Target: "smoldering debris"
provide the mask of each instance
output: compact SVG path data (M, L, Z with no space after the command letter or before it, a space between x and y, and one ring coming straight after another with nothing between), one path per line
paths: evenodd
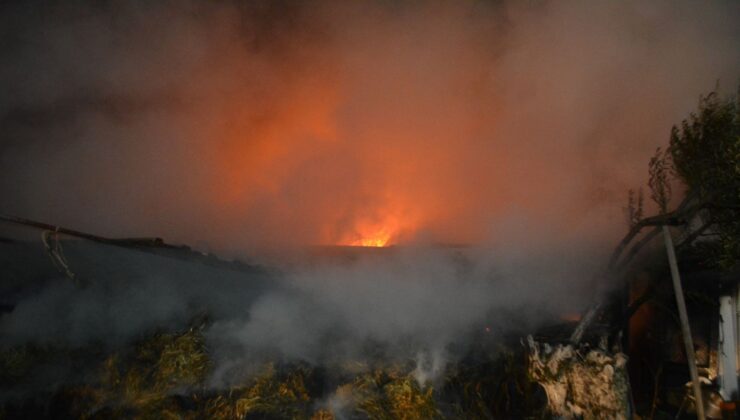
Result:
M477 343L486 343L492 349L509 334L530 329L556 318L565 310L578 311L586 300L556 286L583 273L584 267L575 263L581 254L540 259L536 265L511 256L500 260L477 248L393 248L382 254L359 255L353 260L306 262L273 270L262 267L234 271L230 265L219 267L155 252L68 239L60 242L72 271L87 282L81 288L55 271L41 244L22 241L0 244L14 256L8 263L48 267L35 282L5 286L16 288L10 311L0 317L3 350L13 351L69 354L96 350L96 354L120 351L151 335L197 327L208 353L209 367L202 384L214 389L233 387L253 377L267 363L305 363L345 372L347 364L360 363L358 373L388 365L408 366L406 374L422 387L433 385ZM50 382L44 374L35 381L29 369L29 387L52 390L65 383L87 383L91 373L71 374L66 357L51 357L50 364L59 363L63 369ZM516 314L516 322L505 314Z
M85 354L87 366L94 365L86 381L68 382L50 390L3 398L2 414L13 418L58 416L97 418L174 415L187 417L227 419L256 417L314 419L364 418L390 415L416 419L440 418L453 416L520 415L541 413L544 408L543 394L528 380L521 361L513 353L494 357L483 353L448 366L434 384L421 384L415 380L411 365L402 363L386 363L381 366L366 366L359 370L351 367L329 369L307 363L266 363L241 383L227 388L203 387L204 377L213 365L198 328L177 333L157 334L133 343L129 347L111 353ZM17 386L26 384L26 380L10 376L9 372L25 374L43 357L35 350L24 348L13 354L1 351L0 360L4 368L0 377L3 384L13 381Z
M527 340L529 355L528 370L534 380L543 387L547 396L548 409L551 414L565 418L596 419L600 418L627 419L631 417L631 395L626 365L628 356L618 351L614 352L604 348L580 349L570 345L558 345L553 347L546 343L538 343L529 336Z

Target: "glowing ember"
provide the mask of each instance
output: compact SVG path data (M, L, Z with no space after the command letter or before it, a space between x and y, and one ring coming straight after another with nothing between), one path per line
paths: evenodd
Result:
M577 322L581 320L581 314L576 312L572 313L569 313L561 314L560 318L564 321L569 322Z

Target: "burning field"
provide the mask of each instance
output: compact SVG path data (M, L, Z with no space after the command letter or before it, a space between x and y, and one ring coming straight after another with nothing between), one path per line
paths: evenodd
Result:
M2 354L7 416L39 416L51 409L72 417L144 416L165 410L179 416L240 418L248 414L273 418L307 418L312 416L425 418L476 413L526 413L537 398L541 410L544 396L526 376L526 355L517 338L548 322L557 324L560 308L568 302L576 308L580 299L565 294L550 282L556 276L564 281L576 274L567 255L560 255L561 273L552 271L556 263L543 257L540 265L512 255L497 261L483 257L491 252L467 247L315 248L273 268L226 261L185 248L141 240L103 243L61 235L49 243L52 252L40 241L10 240L2 245L3 263L9 276L3 290L5 312L1 322L5 348ZM66 266L74 278L62 277L53 262ZM16 237L37 230L15 228ZM41 401L57 401L62 406L49 408ZM521 284L525 270L532 279L525 285ZM539 299L530 297L539 288Z
M556 275L564 281L575 274L568 269L567 255L561 255L562 273L553 272L554 261L532 264L512 255L497 261L482 258L483 251L467 247L314 248L274 268L225 261L190 249L144 240L102 242L61 235L47 242L16 239L0 244L8 278L3 287L4 303L2 368L6 415L10 418L46 416L106 418L168 415L201 418L331 418L380 417L423 418L536 412L544 408L545 394L528 378L526 354L517 338L548 321L557 323L560 308L567 302L577 306L578 298L567 296L549 283ZM73 278L63 277L54 262L68 268ZM36 229L11 229L18 238ZM525 270L532 279L528 285L520 285ZM541 298L530 297L536 287Z
M0 198L0 418L256 418L357 419L629 417L634 409L617 310L603 309L592 319L592 303L622 293L622 284L604 273L615 244L623 234L626 191L647 183L645 164L708 90L730 93L740 73L740 10L735 3L654 2L372 1L79 1L63 2L6 2L0 5ZM630 192L630 223L642 217L643 199ZM579 323L589 327L583 336L572 333ZM659 211L650 203L643 203L646 214Z

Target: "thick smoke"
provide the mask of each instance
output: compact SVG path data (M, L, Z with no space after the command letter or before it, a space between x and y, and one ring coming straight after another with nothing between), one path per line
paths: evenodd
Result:
M66 2L47 7L25 3L4 6L0 114L3 133L0 188L3 211L114 236L160 235L174 242L203 243L215 250L257 251L269 245L350 243L386 230L391 242L476 242L490 238L491 229L514 213L542 221L556 233L598 231L615 224L626 190L642 183L646 158L666 141L670 126L679 121L717 81L732 89L740 72L738 9L737 3L652 2L536 2L525 5L494 2L423 3L259 2L148 2L104 3Z
M566 311L577 310L595 293L590 279L601 253L624 227L621 210L627 189L643 184L646 161L657 146L665 144L671 125L683 118L719 79L721 88L733 88L740 73L740 6L734 2L426 2L160 2L64 2L44 7L31 2L0 5L0 90L0 191L0 211L109 236L158 236L227 254L252 255L308 244L347 244L380 236L411 247L345 264L293 265L277 276L217 279L218 274L181 267L161 275L147 271L113 281L102 275L84 292L53 281L24 297L0 321L4 344L43 339L75 346L100 339L117 345L163 325L182 324L205 309L213 318L205 332L218 363L214 382L226 381L234 366L269 355L320 362L363 353L376 342L402 355L421 353L419 379L433 375L448 349L487 326L495 333L536 326ZM459 254L425 246L434 243L485 243Z
M434 378L448 362L466 354L470 342L498 342L510 334L525 333L543 325L556 323L567 311L578 312L593 292L586 292L597 263L584 264L584 260L599 261L601 256L582 244L561 244L557 252L532 246L526 249L464 248L415 247L391 249L379 253L359 254L352 259L330 258L321 263L273 272L257 268L241 273L134 251L71 241L63 245L72 270L89 284L80 290L67 279L47 274L51 280L40 286L28 287L11 312L0 315L0 348L31 343L75 349L92 345L114 350L161 330L183 330L206 319L203 330L215 368L210 382L215 386L229 385L244 378L267 361L304 361L325 367L352 361L391 362L419 361L416 376L423 382ZM51 265L38 247L36 266ZM2 286L4 297L14 288L11 281Z

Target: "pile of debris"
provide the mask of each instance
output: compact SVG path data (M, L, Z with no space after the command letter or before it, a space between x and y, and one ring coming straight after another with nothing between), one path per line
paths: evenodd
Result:
M576 348L572 344L565 345L559 344L554 347L547 344L539 344L530 335L528 339L529 355L529 373L532 379L540 384L545 390L548 401L548 411L553 415L567 418L598 419L602 418L623 419L630 418L630 399L629 382L626 368L627 356L620 352L609 353L604 346L596 349Z

